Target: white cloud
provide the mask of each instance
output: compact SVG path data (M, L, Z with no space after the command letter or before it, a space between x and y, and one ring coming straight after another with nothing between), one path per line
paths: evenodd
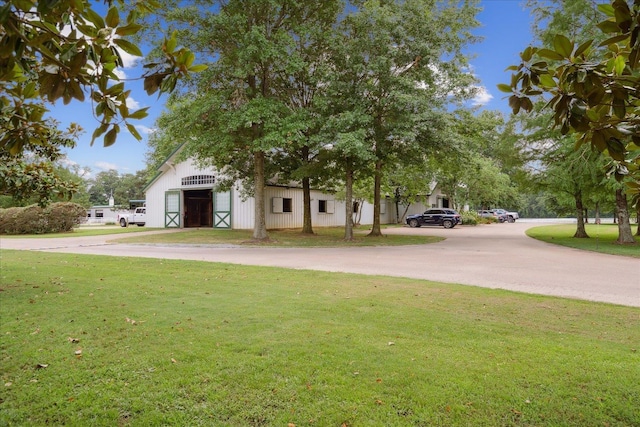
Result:
M119 80L124 80L128 77L127 76L125 72L124 69L120 68L117 68L113 70L113 73L117 76Z
M140 108L140 104L134 98L130 97L129 96L126 100L126 106L131 110L136 110Z
M483 86L476 86L477 91L472 101L473 105L475 106L484 105L491 101L493 99L493 95L489 93L487 89Z
M146 134L148 135L153 133L157 130L154 128L150 128L146 126L142 125L135 125L135 128L142 134Z
M99 161L95 163L95 166L100 169L106 171L113 170L117 170L119 169L117 165L112 163Z
M140 61L141 57L135 56L132 55L126 52L119 48L118 49L118 50L122 60L124 69L125 68L132 68L136 66L139 61Z

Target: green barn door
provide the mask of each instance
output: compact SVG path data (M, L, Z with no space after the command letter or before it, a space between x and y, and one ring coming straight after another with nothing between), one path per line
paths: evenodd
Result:
M214 207L213 216L214 228L231 229L231 193L232 192L228 191L223 193L214 193Z
M165 228L180 228L180 191L167 191L165 194Z

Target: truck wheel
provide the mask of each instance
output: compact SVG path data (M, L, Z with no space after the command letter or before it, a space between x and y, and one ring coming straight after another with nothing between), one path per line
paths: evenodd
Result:
M419 223L417 219L411 219L409 222L409 226L413 228L419 227Z
M516 220L515 219L513 216L509 216L508 218L508 222L511 223L515 223Z
M127 227L127 223L125 218L121 218L120 221L120 226L123 227Z
M447 229L453 228L454 226L453 221L449 220L444 220L443 223L443 227Z

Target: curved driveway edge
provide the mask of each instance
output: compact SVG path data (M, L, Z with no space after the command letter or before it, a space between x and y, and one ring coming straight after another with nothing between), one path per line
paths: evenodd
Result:
M419 234L445 236L446 240L435 244L404 246L341 248L293 248L168 245L144 245L111 243L118 237L111 235L71 238L0 238L0 249L13 249L68 253L192 260L364 274L403 277L510 290L529 293L565 297L640 307L640 259L601 254L552 245L527 237L524 230L536 225L520 221L514 224L496 224L472 227L458 227L446 230L439 227L410 229L406 227L386 229L384 234Z

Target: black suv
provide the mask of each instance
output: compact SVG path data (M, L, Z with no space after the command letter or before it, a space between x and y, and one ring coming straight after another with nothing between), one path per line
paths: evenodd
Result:
M423 225L429 225L442 226L445 228L453 228L455 225L463 223L459 214L454 209L439 208L427 209L423 214L410 215L406 217L406 223L411 227L419 227Z

